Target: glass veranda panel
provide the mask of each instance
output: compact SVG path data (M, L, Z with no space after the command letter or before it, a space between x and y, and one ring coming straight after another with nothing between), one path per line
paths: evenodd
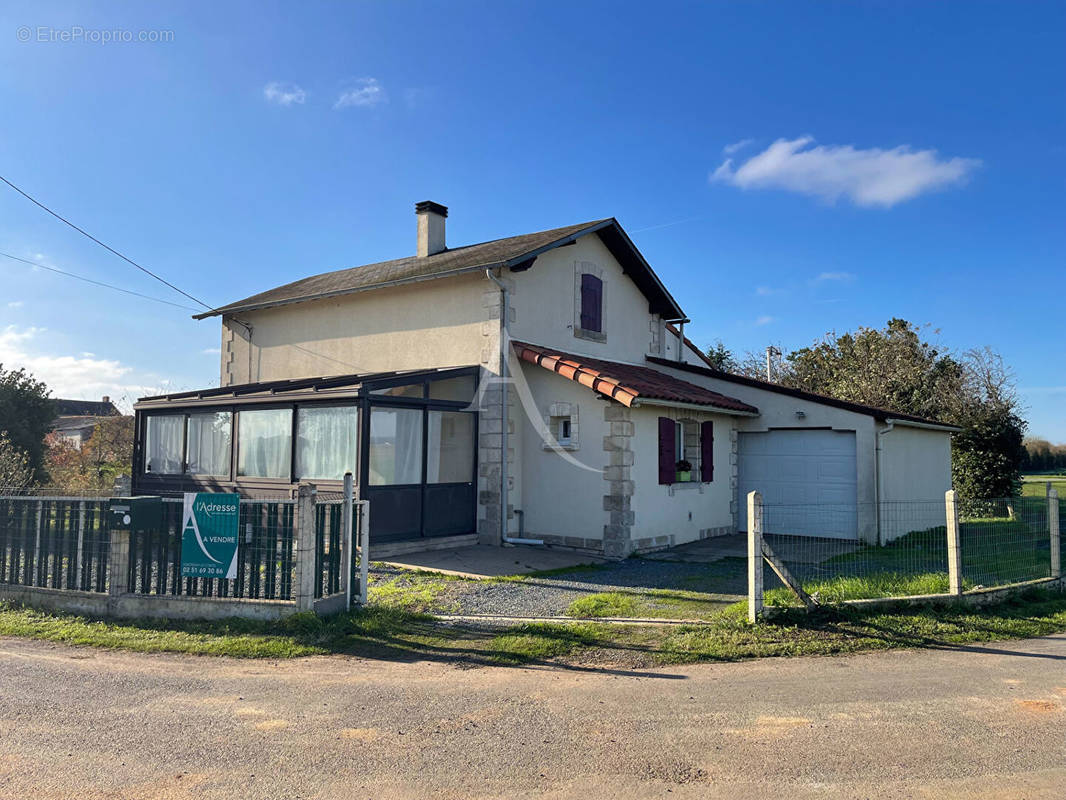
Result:
M228 411L221 412L195 413L189 415L188 426L188 447L187 470L188 474L229 478L231 462L231 432L232 414Z
M298 408L297 417L296 479L342 480L346 471L356 475L359 450L358 444L359 412L358 407L317 407L310 406Z
M261 409L257 410L241 410L238 414L238 476L289 479L291 466L292 428L292 409Z
M427 483L471 482L473 478L474 458L474 414L460 411L442 411L430 410L428 422L427 460Z
M149 415L146 420L145 451L145 473L170 475L181 474L183 470L185 416L181 414L175 415Z
M423 410L419 409L373 408L371 412L369 454L369 484L378 486L391 485L416 484L421 482Z

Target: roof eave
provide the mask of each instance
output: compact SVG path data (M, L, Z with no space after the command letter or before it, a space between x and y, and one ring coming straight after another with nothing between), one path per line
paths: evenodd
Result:
M678 408L741 417L759 417L761 412L732 409L710 404L701 404L645 397L638 395L632 404L633 408L644 406Z

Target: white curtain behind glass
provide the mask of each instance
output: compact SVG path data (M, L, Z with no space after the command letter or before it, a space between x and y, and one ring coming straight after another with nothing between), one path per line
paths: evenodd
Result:
M370 471L369 480L370 485L416 484L421 482L422 436L422 411L414 409L394 409L376 408L371 411Z
M238 419L238 475L245 476L289 479L290 475L291 443L291 409L270 409L268 410L240 411Z
M187 470L190 474L229 478L230 473L231 445L231 412L223 412L190 414L188 426L188 463Z
M184 415L152 415L147 418L146 445L146 471L157 474L180 474L183 470Z
M430 411L428 422L427 461L427 483L435 483L472 482L474 439L473 435L474 425L473 415L469 413L444 411Z
M355 476L358 459L358 429L359 413L356 407L304 407L299 409L297 423L297 477L327 480L342 480L345 472L351 472Z

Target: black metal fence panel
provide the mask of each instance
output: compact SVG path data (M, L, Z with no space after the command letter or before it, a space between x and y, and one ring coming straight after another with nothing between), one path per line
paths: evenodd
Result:
M186 577L181 575L182 502L166 499L163 504L163 524L157 529L130 532L130 543L128 583L130 592L138 594L279 600L293 600L294 534L295 506L292 501L242 499L240 503L236 577L232 579Z
M49 496L45 497L0 497L0 583L46 588L87 591L105 593L109 587L110 534L106 518L108 501L104 498L91 498Z

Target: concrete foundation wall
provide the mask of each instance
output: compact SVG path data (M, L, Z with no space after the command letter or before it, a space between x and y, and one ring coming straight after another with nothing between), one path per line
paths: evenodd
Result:
M125 594L119 595L0 584L0 599L33 608L103 617L136 618L155 618L196 620L225 619L238 617L262 620L277 620L297 612L296 602L290 601L279 601Z

